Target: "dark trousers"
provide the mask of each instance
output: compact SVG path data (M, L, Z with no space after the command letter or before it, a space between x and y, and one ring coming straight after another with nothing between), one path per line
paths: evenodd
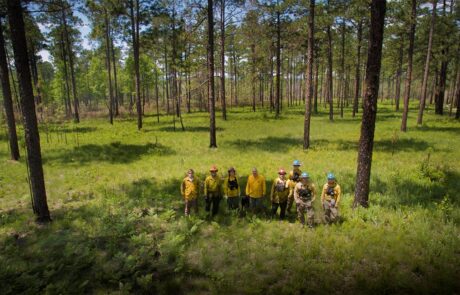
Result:
M277 212L279 206L280 210L280 219L284 219L285 217L287 205L287 201L279 203L272 203L272 216L275 216Z
M247 208L245 209L249 208L250 198L247 196L243 196L241 200L241 205L243 209Z
M217 194L208 193L208 194L205 199L206 203L205 209L207 213L208 212L211 211L211 206L212 208L212 216L214 216L218 213L220 201L221 201L221 196Z

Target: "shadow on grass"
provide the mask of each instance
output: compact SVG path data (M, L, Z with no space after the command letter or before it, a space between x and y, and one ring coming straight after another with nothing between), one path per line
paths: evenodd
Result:
M51 133L89 133L94 132L99 129L96 127L84 127L78 126L74 128L68 126L64 126L51 124L46 127L46 125L41 125L40 128L40 132L44 135L47 131Z
M230 141L227 141L226 145L227 144L233 147L238 148L251 149L255 149L263 151L274 152L280 152L289 149L290 147L301 146L303 143L302 139L293 137L275 137L269 136L269 137L258 139L238 139Z
M442 126L421 126L423 127L419 127L415 130L420 131L427 131L444 132L448 132L456 134L460 134L460 127L446 126L440 127Z
M89 144L76 147L70 150L56 151L49 156L45 157L45 162L57 161L63 163L74 163L83 164L91 162L129 163L139 159L144 155L157 155L162 156L175 154L175 151L171 148L158 143L157 144L149 143L141 145L131 144L123 144L119 142L111 142L113 143L103 145Z
M277 137L269 136L269 137L257 139L239 139L226 142L231 146L241 148L253 149L270 152L281 152L293 147L301 147L304 141L300 138L292 137ZM383 140L378 140L374 142L374 151L398 153L400 151L424 151L433 146L428 143L429 142L417 139L400 139L395 141L388 139ZM311 148L315 150L319 149L326 150L358 150L358 141L347 140L311 139Z
M378 140L374 141L374 149L375 151L396 153L402 151L424 151L431 147L432 148L434 147L426 141L417 139L410 138L408 139L402 139L394 140L388 139ZM352 149L357 150L359 142L339 140L338 145L340 149Z
M185 132L209 132L209 127L205 126L185 126ZM170 132L174 132L174 127L172 126L165 126L167 127L162 127L158 129L159 131ZM176 131L182 131L180 124L180 123L176 125ZM219 132L224 130L224 128L220 127L216 127L216 131L220 131Z
M413 179L403 176L394 177L386 182L378 178L374 179L371 183L371 191L381 194L381 198L370 201L389 207L396 208L401 205L408 206L415 206L420 205L428 208L433 207L435 202L440 202L445 196L449 197L450 202L457 205L460 205L460 196L457 194L460 189L460 174L453 171L440 170L442 177L438 179L431 180L427 177L422 177L419 179Z

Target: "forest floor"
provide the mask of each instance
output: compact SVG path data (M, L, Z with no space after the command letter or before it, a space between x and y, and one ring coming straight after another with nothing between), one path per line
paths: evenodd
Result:
M112 127L105 118L85 120L79 124L61 123L41 125L41 141L48 200L53 222L45 226L35 224L31 208L24 153L19 162L10 161L4 125L0 131L0 289L2 294L35 293L63 294L100 293L238 294L369 293L426 293L447 294L460 293L460 123L446 116L438 117L428 110L423 127L415 127L416 106L410 110L408 133L399 132L401 115L389 104L379 104L371 178L370 209L351 209L356 170L357 145L360 131L360 115L353 119L348 108L342 120L337 113L334 122L329 121L326 108L311 118L311 149L303 152L303 106L285 110L278 121L269 111L251 112L248 107L229 110L228 121L217 120L217 149L209 150L208 113L183 114L185 133L177 122L175 132L171 117L146 115L143 131L137 131L135 118L117 119ZM179 186L188 168L194 168L202 180L211 165L216 164L223 173L231 166L235 166L244 188L250 169L255 166L267 179L269 188L279 166L290 170L293 159L299 159L318 187L323 186L328 170L335 173L344 193L339 224L328 226L323 223L319 199L315 202L316 226L313 230L301 227L292 213L286 221L273 220L266 215L239 215L227 211L224 201L218 216L211 221L205 214L201 199L199 216L184 218Z

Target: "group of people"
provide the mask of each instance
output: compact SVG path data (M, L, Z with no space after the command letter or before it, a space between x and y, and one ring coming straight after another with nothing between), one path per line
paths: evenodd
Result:
M252 168L252 173L248 177L244 195L241 197L241 190L235 167L228 168L228 175L222 180L215 165L209 169L210 175L206 177L203 185L195 175L193 169L189 169L181 185L181 193L185 202L185 215L189 217L191 210L198 212L198 200L203 187L205 203L205 210L215 216L218 212L220 203L223 197L226 198L229 210L244 209L250 209L254 212L258 212L264 207L263 201L267 193L265 177L259 174L256 168ZM306 224L312 228L314 224L314 214L313 203L316 197L316 189L307 172L301 172L301 162L296 159L293 163L293 169L286 178L287 173L283 168L279 168L278 175L274 180L270 191L271 211L272 216L275 216L280 208L279 219L284 219L287 213L291 212L294 201L297 209L297 216L302 225ZM321 192L321 203L324 210L325 221L329 223L336 221L338 217L338 208L341 197L341 189L333 173L329 172L327 176L327 181L324 185Z

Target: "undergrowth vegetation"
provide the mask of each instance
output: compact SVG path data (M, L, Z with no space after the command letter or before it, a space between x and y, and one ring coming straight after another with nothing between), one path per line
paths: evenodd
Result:
M48 198L53 222L46 226L35 224L31 209L24 157L17 163L7 160L8 148L5 136L0 136L0 289L2 294L35 293L60 294L104 293L217 294L389 293L429 293L442 294L459 292L460 250L460 156L458 152L460 128L458 121L427 114L425 126L409 128L407 133L399 133L400 116L392 111L392 105L381 104L379 108L371 182L370 208L352 210L360 120L346 113L344 118L329 122L326 112L312 117L312 149L302 151L302 107L287 110L278 121L267 111L252 112L242 108L232 110L226 122L218 120L217 150L209 150L208 117L205 113L184 114L185 132L172 129L172 117L147 117L143 131L137 132L134 118L118 119L112 127L103 119L88 119L77 126L70 123L41 124L41 139ZM299 159L318 187L323 186L328 170L335 173L344 193L340 221L333 225L324 225L318 198L315 204L315 230L302 228L292 213L284 222L264 214L256 215L228 211L223 201L220 214L211 220L203 211L204 201L200 199L200 214L187 218L183 217L183 205L178 187L188 168L194 168L203 180L211 164L217 164L223 176L228 166L236 166L243 188L253 165L266 177L268 188L279 167L289 168L293 159ZM413 111L408 122L414 122Z

